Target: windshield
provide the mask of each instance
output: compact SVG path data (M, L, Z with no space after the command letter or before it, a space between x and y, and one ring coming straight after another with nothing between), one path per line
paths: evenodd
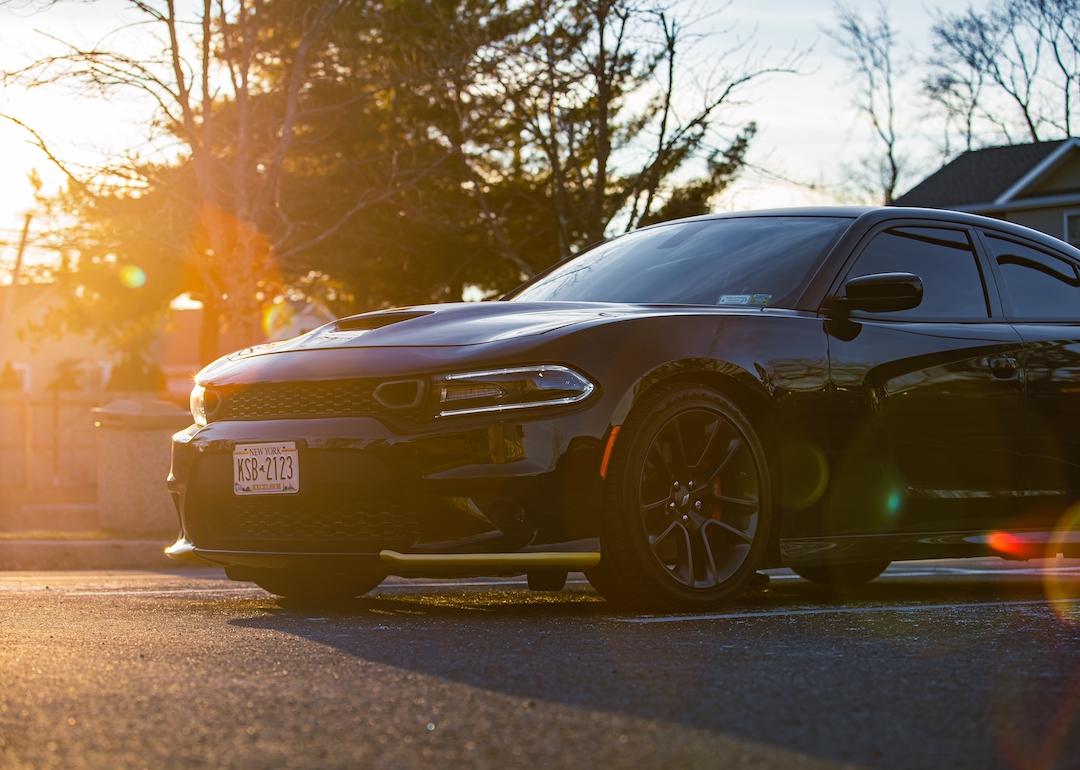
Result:
M697 304L710 305L791 306L824 252L852 221L847 218L793 216L775 216L691 221L651 228L619 237L588 251L526 285L509 299L516 301L592 301L655 304Z

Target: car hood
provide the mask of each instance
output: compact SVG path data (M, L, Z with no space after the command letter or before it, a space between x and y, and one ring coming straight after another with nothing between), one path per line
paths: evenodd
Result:
M316 349L391 347L441 347L479 345L544 334L571 326L634 314L634 306L600 303L542 303L487 302L483 303L460 303L420 306L368 313L343 318L297 338L248 348L229 357L234 360L258 355Z
M287 379L308 369L299 359L308 359L307 352L355 349L359 357L349 357L349 361L322 359L320 371L321 377L346 376L346 369L377 367L381 355L374 358L380 348L398 350L394 365L405 366L406 360L419 368L437 364L454 350L469 346L493 345L520 339L580 330L588 326L644 317L707 313L737 314L770 312L760 309L618 304L614 303L526 302L486 302L429 305L374 312L344 318L292 339L254 346L223 357L195 376L199 382L281 376Z

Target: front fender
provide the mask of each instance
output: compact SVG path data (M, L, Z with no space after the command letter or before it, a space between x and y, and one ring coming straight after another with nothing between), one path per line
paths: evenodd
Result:
M678 381L693 382L714 386L726 392L734 390L742 392L736 398L741 402L743 397L749 398L758 403L759 409L769 402L769 394L765 383L752 372L731 362L709 358L685 358L665 362L654 367L638 378L621 396L612 415L612 425L622 425L643 394L661 383Z

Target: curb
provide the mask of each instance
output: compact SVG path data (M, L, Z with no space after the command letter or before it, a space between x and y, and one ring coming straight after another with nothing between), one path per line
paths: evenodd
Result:
M28 539L24 540L0 540L0 570L81 570L178 568L180 564L164 555L163 550L168 544L159 540L66 540Z

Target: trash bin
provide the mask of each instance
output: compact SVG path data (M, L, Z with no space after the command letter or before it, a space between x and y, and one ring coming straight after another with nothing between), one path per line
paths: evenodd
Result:
M100 526L105 530L129 533L166 533L178 527L177 515L166 488L166 478L170 467L171 435L191 424L190 413L171 403L150 399L124 398L92 410L98 437L97 479L98 517Z

